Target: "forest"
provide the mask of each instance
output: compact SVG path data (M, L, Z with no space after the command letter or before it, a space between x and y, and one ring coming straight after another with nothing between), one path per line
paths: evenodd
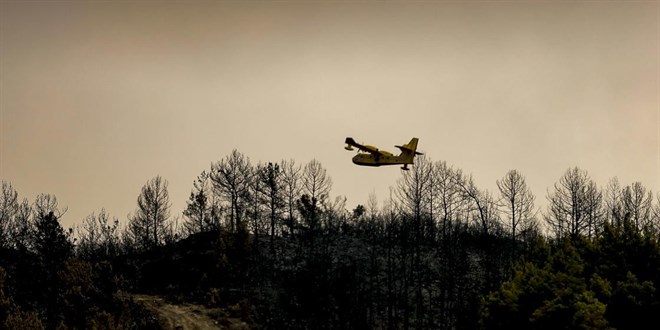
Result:
M122 221L103 209L80 220L75 228L63 228L60 222L67 212L54 195L43 193L32 200L22 197L9 181L3 181L0 196L0 329L159 329L163 322L134 297L138 294L154 295L175 303L193 303L220 310L215 317L221 329L229 316L242 319L243 329L653 329L660 311L660 198L639 182L621 183L614 176L604 187L596 184L585 169L567 168L539 203L520 172L512 169L498 180L496 193L478 188L469 173L422 155L394 184L381 204L374 193L363 204L348 206L344 197L331 198L332 179L317 159L301 165L292 160L254 164L236 149L195 177L183 214L171 214L167 180L159 176L149 179L137 194L136 210Z

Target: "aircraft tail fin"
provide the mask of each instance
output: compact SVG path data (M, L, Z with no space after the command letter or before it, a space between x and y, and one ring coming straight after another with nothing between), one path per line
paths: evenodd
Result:
M395 146L401 150L401 156L408 156L412 158L415 155L421 155L423 154L416 151L417 150L418 138L413 137L408 144L406 144L402 146Z

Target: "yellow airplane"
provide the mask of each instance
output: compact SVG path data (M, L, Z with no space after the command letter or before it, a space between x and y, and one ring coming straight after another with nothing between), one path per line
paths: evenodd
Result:
M389 152L381 150L373 146L359 144L355 142L353 138L347 137L345 141L347 145L345 149L350 151L354 150L353 147L359 148L358 154L352 158L352 162L357 165L368 166L396 165L400 164L403 165L402 170L410 170L407 166L409 164L413 164L414 156L423 154L416 151L418 142L418 138L412 138L410 142L402 146L394 146L401 150L401 153L397 156Z

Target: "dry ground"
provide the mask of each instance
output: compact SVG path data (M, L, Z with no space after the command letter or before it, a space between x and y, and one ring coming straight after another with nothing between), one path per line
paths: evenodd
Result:
M158 296L138 294L133 296L135 301L142 304L149 310L160 316L160 323L163 328L168 330L173 329L195 330L214 329L250 329L249 325L239 319L223 316L228 314L220 308L211 309L201 305L190 304L186 303L182 304L173 304Z

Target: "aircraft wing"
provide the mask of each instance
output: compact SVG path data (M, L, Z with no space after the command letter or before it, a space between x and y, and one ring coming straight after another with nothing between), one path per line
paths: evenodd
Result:
M354 139L350 137L347 137L345 141L346 144L357 148L360 150L376 155L381 155L381 153L377 148L365 146L354 141Z

